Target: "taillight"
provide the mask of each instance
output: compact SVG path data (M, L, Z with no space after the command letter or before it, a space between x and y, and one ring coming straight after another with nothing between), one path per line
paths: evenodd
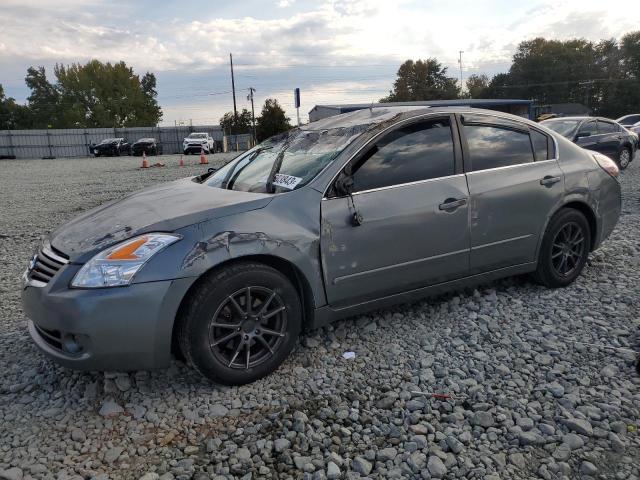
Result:
M593 154L593 156L596 161L603 170L604 170L610 175L616 179L619 175L619 168L617 164L607 156L597 153Z

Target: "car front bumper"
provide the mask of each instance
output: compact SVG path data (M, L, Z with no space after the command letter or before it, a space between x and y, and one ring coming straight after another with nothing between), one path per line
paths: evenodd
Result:
M200 153L202 149L203 150L208 152L210 149L208 145L204 145L193 144L189 145L183 145L183 152L186 153Z
M125 287L98 289L70 289L67 284L80 266L69 265L61 271L44 287L29 286L25 281L22 291L23 308L28 320L28 329L35 343L45 355L65 367L84 370L128 371L162 368L169 364L171 356L171 339L174 320L181 301L193 280L181 279L135 284Z

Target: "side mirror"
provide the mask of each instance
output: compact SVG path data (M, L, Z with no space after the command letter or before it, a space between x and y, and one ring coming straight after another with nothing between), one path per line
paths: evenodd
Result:
M340 196L352 195L354 187L354 182L353 177L345 174L343 174L336 180L335 187L335 192Z
M576 139L587 137L591 136L591 132L585 131L583 132L578 132L576 135Z

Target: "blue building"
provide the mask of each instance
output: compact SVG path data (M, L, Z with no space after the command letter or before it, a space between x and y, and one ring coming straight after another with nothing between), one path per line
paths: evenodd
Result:
M309 112L309 116L310 122L316 121L331 116L367 108L385 107L392 106L414 106L437 107L447 106L470 107L488 109L512 114L531 119L534 119L533 101L520 99L456 99L451 100L414 101L408 102L373 103L316 105Z

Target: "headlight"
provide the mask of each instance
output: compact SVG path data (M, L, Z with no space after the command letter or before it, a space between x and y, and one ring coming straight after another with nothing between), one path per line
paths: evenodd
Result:
M86 263L75 276L71 283L71 287L90 288L97 288L125 286L130 284L134 276L151 257L180 239L179 235L159 233L150 233L127 240L99 253Z

